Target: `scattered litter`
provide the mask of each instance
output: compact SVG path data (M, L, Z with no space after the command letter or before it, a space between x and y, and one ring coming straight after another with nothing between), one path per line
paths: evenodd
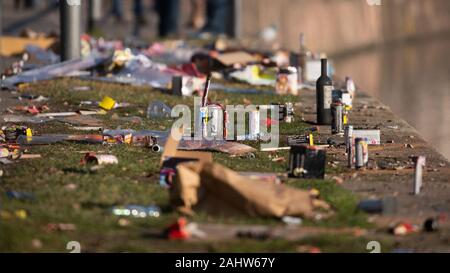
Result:
M39 117L65 117L76 116L79 114L76 112L60 112L56 113L40 113L35 116Z
M257 180L264 181L275 184L281 184L283 178L287 178L285 174L272 173L258 172L239 172L239 175L249 178L251 181L252 179Z
M64 187L66 190L73 191L77 189L78 187L78 185L73 183L70 183L64 186Z
M27 211L23 209L18 209L20 210L14 210L13 212L5 210L0 210L0 219L8 220L14 218L21 219L23 220L27 218L28 216L28 215Z
M254 56L246 52L242 51L236 51L234 52L229 52L220 54L215 57L215 59L225 66L232 66L236 64L245 64L250 63L258 61L257 60Z
M39 154L22 154L20 158L21 159L39 159L43 157Z
M74 224L70 223L48 223L45 229L49 232L58 231L74 231L76 230L76 226Z
M367 166L369 161L369 154L368 143L367 138L359 138L359 137L355 139L354 148L355 168L358 170L362 170L366 169Z
M152 205L152 206L129 205L128 205L126 206L114 206L112 209L112 213L117 216L131 216L137 218L158 217L161 215L161 209L157 206Z
M273 152L285 150L289 150L292 148L290 147L275 147L273 148L261 148L260 151L263 152Z
M115 100L107 96L106 95L100 103L99 102L99 107L100 107L106 110L110 110L114 108L116 108L115 107L117 103Z
M41 116L28 116L10 115L3 115L2 118L3 118L3 122L8 123L28 123L37 124L46 122L50 121L49 119Z
M302 224L302 219L298 217L284 216L283 218L282 216L282 221L286 224L292 226L298 226Z
M332 180L336 182L335 183L340 185L344 183L344 179L340 177L336 176L334 176L333 175Z
M309 192L300 190L283 185L278 185L259 180L254 180L250 181L246 178L231 170L218 164L212 163L203 163L189 162L177 165L177 175L174 183L170 190L170 199L172 204L181 212L192 214L192 209L195 208L203 209L215 215L220 214L225 214L238 215L243 213L247 215L260 216L282 217L287 215L292 216L303 216L309 218L314 217L315 213L314 210L318 208L329 209L329 205L323 201L311 197ZM202 195L197 194L202 191Z
M118 164L118 160L116 156L112 155L103 154L87 153L83 158L81 161L82 164L88 164L101 165Z
M380 130L369 130L357 129L353 129L351 137L352 137L354 141L357 138L361 138L366 139L368 144L371 145L379 145L381 144L380 135Z
M32 136L32 129L25 126L11 125L13 126L5 126L1 127L0 134L0 142L16 141L18 137L22 135L27 136Z
M199 238L201 239L206 238L207 234L199 228L197 223L191 222L186 225L185 229L188 234L190 234L191 237L195 238Z
M58 143L66 141L71 142L83 143L90 144L103 144L103 135L74 135L56 134L53 135L45 135L28 137L26 136L19 136L17 142L22 145L45 145Z
M13 199L30 201L34 201L36 199L34 195L34 194L26 192L12 191L7 191L6 194L8 198Z
M124 218L120 218L118 221L118 225L122 227L126 227L130 225L130 221L129 220Z
M314 178L323 179L325 175L326 151L313 146L299 145L291 146L289 161L289 176L299 178Z
M51 45L55 43L55 38L48 38L43 36L27 37L22 37L0 36L0 44L3 44L0 48L0 56L6 57L21 54L25 52L27 45L33 45L44 49L48 49Z
M233 155L243 155L257 151L256 149L250 146L241 143L233 142L222 140L183 140L178 147L178 149L183 150L193 150L212 151L216 151Z
M72 60L67 61L42 67L24 72L15 76L9 77L4 80L3 83L7 88L14 89L14 86L16 86L22 83L30 83L38 81L48 80L56 78L65 76L76 75L75 71L79 71L91 68L100 64L106 61L108 57L106 55L96 54L92 54L87 57L82 59Z
M23 94L22 94L17 98L20 100L27 100L35 102L41 102L50 100L48 98L41 95Z
M312 134L310 133L311 134L304 135L288 136L287 139L287 143L289 146L306 144L312 146L314 146L314 138Z
M433 218L429 218L425 220L423 224L423 230L427 232L435 232L439 230L439 223L438 219Z
M254 230L248 229L250 230L239 230L236 234L237 237L243 239L266 240L272 237L270 233L266 230Z
M83 131L102 131L103 128L101 127L80 127L76 126L71 128L74 130Z
M416 232L420 229L417 226L406 222L402 222L397 224L392 228L390 229L391 233L397 236L405 236Z
M32 247L36 249L41 249L43 246L43 244L41 240L37 239L32 239L31 244Z
M202 162L212 162L213 160L212 154L207 152L185 151L181 151L177 149L179 142L172 137L172 134L170 134L166 142L163 153L161 157L161 161L160 178L159 182L161 186L167 187L171 187L173 185L176 172L176 168L178 164L185 162L193 161Z
M359 210L361 210L367 213L381 213L384 215L391 215L397 212L397 201L395 197L384 197L386 198L376 200L376 199L363 200L359 202L358 206L357 206Z
M415 170L414 174L413 187L413 194L416 195L420 194L422 186L423 167L424 169L426 162L426 157L424 156L419 156L413 158Z
M185 240L189 238L190 238L190 234L186 228L187 223L187 219L183 217L179 217L176 222L170 225L169 226L164 232L167 238L171 240Z
M282 162L280 163L286 162L286 161L285 157L277 157L279 156L275 157L272 159L272 162Z
M170 118L172 109L164 103L160 101L155 101L151 103L150 103L147 109L147 118L162 119L162 118L166 119Z
M307 253L316 254L321 253L321 249L317 247L308 245L299 245L301 246L297 246L296 251L300 253Z
M76 92L85 92L90 91L93 89L89 86L74 86L76 87L72 87L71 90L71 91Z

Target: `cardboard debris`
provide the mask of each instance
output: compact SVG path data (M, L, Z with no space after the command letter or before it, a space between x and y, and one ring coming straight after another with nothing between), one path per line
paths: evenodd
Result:
M66 141L89 144L103 144L103 135L79 135L57 134L49 134L47 135L35 136L29 137L25 136L21 136L17 139L17 143L24 145L45 145L59 143Z
M358 129L354 129L353 132L352 136L353 140L357 138L367 138L367 143L370 145L380 145L381 143L380 135L380 130L368 130Z
M171 204L181 212L188 214L193 214L193 210L202 210L215 215L243 215L267 217L300 216L307 218L313 218L316 214L315 209L321 208L327 210L330 208L326 202L313 198L309 192L296 189L283 185L277 185L256 179L249 181L249 179L219 164L214 163L191 162L178 164L176 180L170 191L170 196Z
M169 134L166 141L163 154L162 153L161 160L161 165L163 165L164 161L165 161L171 158L186 158L198 160L200 162L213 162L212 154L207 152L187 151L182 151L178 150L178 148L180 141L173 138L172 134Z
M241 143L226 141L221 141L213 140L215 141L199 140L183 140L179 145L178 149L183 150L196 150L215 151L225 153L232 155L243 155L251 153L256 151L256 149L247 145Z
M226 66L231 66L235 64L245 64L258 61L254 56L246 52L242 51L235 51L237 52L224 53L217 56L216 59L218 61L222 64Z
M48 49L57 41L53 38L38 37L34 38L10 37L12 36L0 36L0 56L6 57L10 57L16 55L24 53L27 45L33 45L43 49Z

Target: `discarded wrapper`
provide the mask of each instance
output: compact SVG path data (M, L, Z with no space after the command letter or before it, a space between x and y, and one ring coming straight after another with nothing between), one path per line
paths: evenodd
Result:
M320 208L328 210L330 207L326 202L313 198L309 192L296 189L283 185L278 185L255 179L250 181L247 177L242 176L235 172L219 164L213 163L191 162L177 165L177 175L173 186L170 191L170 196L171 204L181 212L188 214L192 214L194 210L203 210L215 215L236 215L243 214L253 216L271 217L296 216L301 216L307 218L314 218L316 209Z
M183 217L179 217L176 222L168 226L169 227L165 230L165 234L168 239L175 240L184 240L190 238L190 234L189 232L186 228L187 223L187 219Z
M118 164L118 160L116 156L112 155L100 154L100 155L93 153L86 153L86 154L82 160L81 161L82 164L90 164L103 165L114 164Z
M121 216L131 216L137 218L155 217L159 217L161 214L161 209L157 206L152 205L150 206L132 205L129 205L125 206L115 206L112 208L112 212L114 215Z
M110 97L106 96L105 96L101 102L99 103L99 107L100 107L106 110L110 110L114 108L117 103L115 100Z
M402 236L409 235L409 234L417 232L419 229L417 226L407 222L400 222L390 229L391 233L395 234L393 235Z

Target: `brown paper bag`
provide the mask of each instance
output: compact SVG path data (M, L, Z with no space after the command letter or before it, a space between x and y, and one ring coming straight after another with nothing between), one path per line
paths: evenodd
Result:
M204 162L191 162L181 164L177 166L177 178L171 190L171 203L180 211L185 213L192 214L194 210L202 210L215 215L221 215L226 216L244 214L242 215L273 217L294 216L301 216L306 218L310 218L314 217L316 208L329 209L329 205L324 201L318 200L311 196L309 192L293 188L283 185L278 185L264 181L251 179L241 176L237 173L219 164Z

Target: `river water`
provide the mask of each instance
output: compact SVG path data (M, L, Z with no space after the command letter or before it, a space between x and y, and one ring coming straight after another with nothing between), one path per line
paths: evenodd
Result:
M443 37L381 47L335 58L334 60L339 76L351 75L358 86L365 92L376 97L391 108L393 112L405 120L419 131L422 136L439 152L450 159L450 52L450 37Z

